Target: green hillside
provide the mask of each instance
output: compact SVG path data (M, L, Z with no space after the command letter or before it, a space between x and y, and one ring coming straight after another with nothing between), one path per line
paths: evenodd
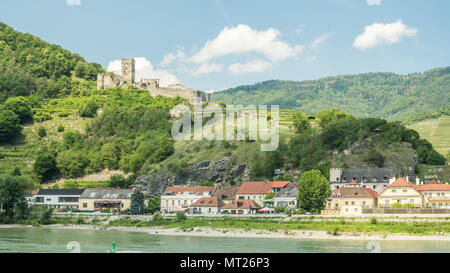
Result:
M436 150L442 154L446 156L450 153L450 116L442 116L432 119L415 122L408 125L408 127L415 130L424 138L431 142Z
M450 104L450 67L431 69L423 73L416 73L403 76L392 73L370 73L355 75L345 75L329 77L316 80L296 82L292 81L271 80L250 85L240 86L223 91L214 93L212 97L214 101L222 101L227 103L248 105L252 104L273 105L278 105L283 109L291 109L298 110L308 113L315 113L332 108L336 108L359 117L381 117L390 120L405 120L413 118L423 113L446 107Z

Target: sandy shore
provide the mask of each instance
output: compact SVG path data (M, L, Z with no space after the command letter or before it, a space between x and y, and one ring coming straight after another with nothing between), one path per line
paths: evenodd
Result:
M410 241L414 240L433 241L450 241L450 235L407 235L401 234L379 235L370 235L346 233L336 236L331 235L324 231L293 230L286 232L283 231L275 232L264 230L223 229L217 229L198 227L191 231L184 231L180 229L167 229L155 227L107 227L106 231L127 232L137 232L146 233L150 235L181 236L221 237L230 238L269 238L292 239L334 240L362 240L366 241L377 240L405 240ZM47 229L89 230L105 231L105 229L88 225L71 225L67 226L61 225L49 225L36 228ZM15 225L0 225L0 229L23 228L35 228L31 226Z

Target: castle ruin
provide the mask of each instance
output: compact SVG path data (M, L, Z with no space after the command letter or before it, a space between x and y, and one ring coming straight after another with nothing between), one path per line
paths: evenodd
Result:
M172 84L165 87L160 87L160 79L143 79L139 82L136 82L135 60L131 58L129 59L122 59L122 75L118 75L111 73L104 73L98 74L97 81L97 89L100 90L111 88L120 87L125 88L131 85L135 88L140 89L148 90L150 95L153 97L159 95L172 98L179 97L187 99L192 103L198 98L199 98L204 102L210 101L210 94L194 89L185 87L181 84Z

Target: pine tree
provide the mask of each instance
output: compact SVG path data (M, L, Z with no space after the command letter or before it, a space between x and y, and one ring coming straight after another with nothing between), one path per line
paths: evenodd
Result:
M145 212L144 196L142 192L140 190L136 189L133 193L131 197L131 201L130 208L131 213L136 214L141 214Z

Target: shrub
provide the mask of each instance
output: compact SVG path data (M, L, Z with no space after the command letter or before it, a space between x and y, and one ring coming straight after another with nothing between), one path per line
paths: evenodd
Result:
M379 222L378 221L376 217L372 217L370 220L370 224L373 225L375 225Z
M79 109L79 113L81 117L84 117L93 118L97 116L97 111L99 107L93 100L89 100L88 102L82 105Z
M45 181L50 178L55 174L57 174L58 170L56 166L56 160L54 156L50 153L45 152L38 155L33 166L33 172L38 175L38 176L41 181Z
M176 215L177 220L182 221L186 220L187 218L184 211L178 211L177 210Z
M153 213L152 220L153 221L161 221L165 218L159 213L155 213L154 215Z
M13 140L17 135L21 132L22 128L19 117L12 111L10 110L0 110L0 142L5 142Z
M59 125L57 129L58 132L64 132L65 128L63 127L65 126Z
M38 129L38 132L37 133L40 138L42 138L46 136L46 129L44 127L40 126Z

